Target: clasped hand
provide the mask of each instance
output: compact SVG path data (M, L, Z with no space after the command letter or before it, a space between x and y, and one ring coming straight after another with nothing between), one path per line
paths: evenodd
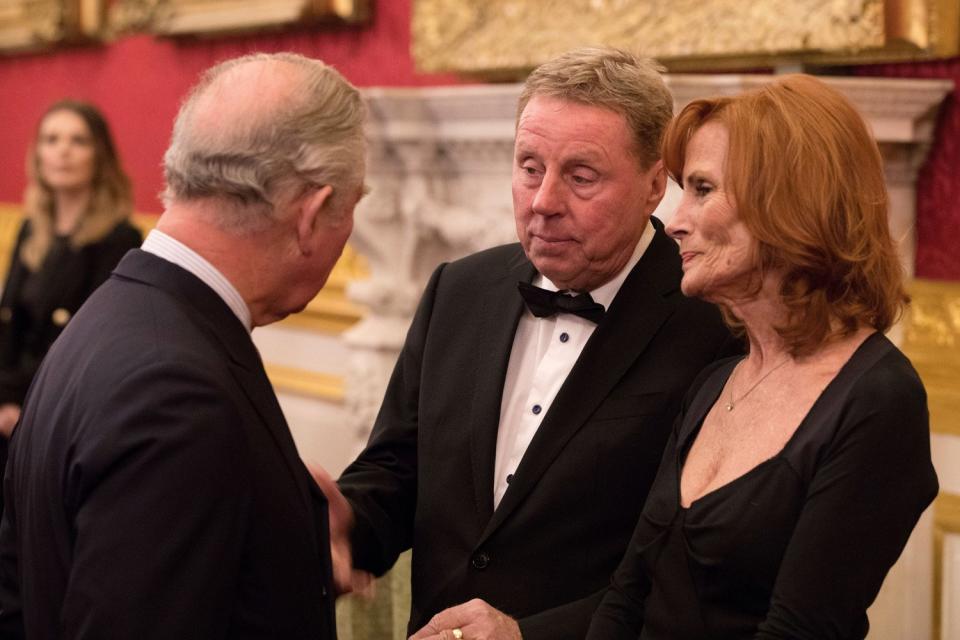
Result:
M306 463L307 467L318 486L327 498L334 585L338 596L351 593L372 599L374 590L374 579L369 572L353 569L352 554L349 537L354 521L352 508L335 482L324 469L314 464Z
M447 609L437 614L408 640L454 640L458 637L452 631L457 628L461 631L463 640L522 640L518 622L480 599L474 599L467 602Z

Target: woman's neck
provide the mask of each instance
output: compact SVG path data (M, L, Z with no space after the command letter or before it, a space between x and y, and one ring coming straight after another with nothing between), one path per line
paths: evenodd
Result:
M785 325L788 318L788 311L779 298L779 282L775 278L765 281L758 295L750 299L726 303L743 325L749 345L746 367L754 372L762 372L791 359L797 366L816 362L829 369L835 365L840 366L847 360L854 349L875 331L869 327L859 327L850 334L827 339L816 347L813 353L798 357L793 355L790 347L779 334L777 327ZM838 320L831 320L832 335L836 336L840 328Z
M54 232L58 235L65 236L70 235L75 231L89 204L91 196L90 189L70 190L54 192Z
M775 328L782 325L787 319L787 310L780 300L779 294L780 280L769 272L764 278L759 291L748 296L716 300L731 311L743 325L749 345L748 358L749 364L759 370L768 365L774 365L788 357L789 349Z

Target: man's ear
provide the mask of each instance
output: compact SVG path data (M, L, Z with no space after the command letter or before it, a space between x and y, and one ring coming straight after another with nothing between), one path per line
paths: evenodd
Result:
M662 159L658 159L645 173L645 180L649 180L650 192L648 202L649 209L648 213L652 213L656 208L664 196L667 182L667 177L665 168Z
M319 189L310 191L300 199L298 207L297 230L298 245L302 254L307 257L313 253L313 237L318 224L324 204L330 199L333 190L331 185L325 185Z

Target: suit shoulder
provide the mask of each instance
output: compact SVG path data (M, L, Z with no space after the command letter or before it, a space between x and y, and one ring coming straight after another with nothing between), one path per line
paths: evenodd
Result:
M483 281L506 276L510 270L520 265L529 264L520 243L512 243L483 250L453 261L446 265L443 274L445 279L452 279L468 281L479 280Z
M519 242L489 248L469 255L449 263L451 269L473 271L479 269L487 269L499 267L507 268L516 265L518 261L526 261L526 257Z

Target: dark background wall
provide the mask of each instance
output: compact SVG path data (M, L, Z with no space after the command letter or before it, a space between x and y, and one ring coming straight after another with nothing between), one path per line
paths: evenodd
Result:
M465 81L453 75L429 75L416 72L410 53L410 28L411 0L373 0L373 22L355 27L327 27L229 38L172 40L142 35L125 37L109 44L65 48L45 53L0 57L0 202L19 202L24 184L24 156L40 115L48 104L65 96L89 100L100 106L110 121L126 168L134 182L137 211L159 213L162 208L156 196L162 185L160 163L180 99L203 69L222 59L254 51L294 51L326 60L358 86L416 86L450 84ZM918 231L917 274L926 278L960 279L960 105L950 96L938 116L937 139L918 183ZM960 79L960 58L945 61L859 67L852 72L867 75Z

